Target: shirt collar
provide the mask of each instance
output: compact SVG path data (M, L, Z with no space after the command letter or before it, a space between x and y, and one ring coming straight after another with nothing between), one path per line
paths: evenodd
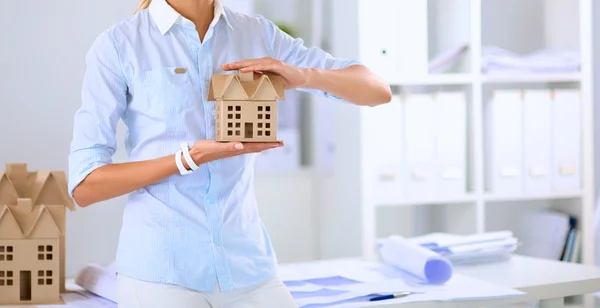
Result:
M162 35L166 34L171 29L174 24L179 24L190 27L195 27L191 21L182 16L168 4L166 0L153 0L148 8L151 16L158 27ZM210 25L212 27L222 18L226 21L228 26L230 26L227 16L220 0L214 0L214 18Z

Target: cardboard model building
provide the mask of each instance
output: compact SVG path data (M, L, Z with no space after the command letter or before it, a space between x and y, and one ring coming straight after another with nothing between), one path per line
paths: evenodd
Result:
M67 181L64 173L43 171L29 172L26 164L6 164L6 172L0 172L0 304L47 304L62 303L60 293L65 292L65 241L66 209L75 210L74 203L67 193Z
M263 74L245 73L238 72L237 74L217 75L212 75L208 97L208 101L216 101L215 112L215 140L223 142L235 141L246 142L277 142L277 100L285 100L283 79L279 76Z

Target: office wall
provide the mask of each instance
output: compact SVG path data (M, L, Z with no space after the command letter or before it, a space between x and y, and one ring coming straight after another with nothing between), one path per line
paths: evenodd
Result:
M100 32L114 23L130 16L138 4L138 0L109 0L87 1L56 0L52 1L5 1L0 12L0 115L0 164L11 162L27 162L31 169L66 170L72 131L72 116L80 105L80 86L85 67L84 57L89 47ZM257 179L256 188L262 217L273 237L274 244L281 261L295 261L311 259L314 255L313 212L313 185L311 174L300 174L296 175L266 176ZM83 265L90 262L106 263L114 259L125 199L122 197L69 213L67 225L67 274L72 275ZM115 156L115 161L124 161L127 157L121 146ZM118 135L121 145L123 138L123 127L119 126Z

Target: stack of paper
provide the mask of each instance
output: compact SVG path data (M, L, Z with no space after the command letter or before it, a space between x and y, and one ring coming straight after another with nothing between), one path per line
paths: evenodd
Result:
M404 272L383 263L370 262L357 259L347 259L343 260L329 260L299 264L280 266L280 276L284 281L299 307L354 307L360 302L362 307L372 298L377 296L405 292L414 292L407 297L394 299L388 302L401 303L430 301L469 300L500 298L522 295L522 292L464 276L456 274L443 285L425 284Z
M554 49L550 50L543 50L527 55L518 55L506 50L497 47L489 46L485 46L482 50L482 71L489 74L496 73L525 73L533 74L556 73L574 73L580 71L580 56L578 52L569 50Z
M478 263L503 260L508 259L518 247L519 243L510 231L501 231L499 232L492 232L467 236L439 233L435 233L419 237L411 238L410 242L417 244L434 252L447 259L455 265L470 263Z
M114 261L112 263L105 267L97 264L90 264L81 269L77 274L75 278L74 283L78 286L89 292L113 302L117 302L117 274Z

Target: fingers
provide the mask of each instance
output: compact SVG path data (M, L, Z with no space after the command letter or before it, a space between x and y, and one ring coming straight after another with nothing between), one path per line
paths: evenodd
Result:
M271 69L264 69L262 70L280 69L283 67L283 63L279 60L269 57L263 57L265 58L249 59L243 60L231 63L223 64L223 70L237 70L253 66L257 66L268 67ZM260 69L254 69L251 71L257 71Z
M265 143L247 143L243 146L245 146L245 150L244 151L248 153L255 153L260 152L271 149L283 146L283 143L279 142L267 142Z
M215 153L216 152L224 152L239 151L244 149L244 145L240 142L214 142L213 144Z
M271 63L262 63L260 64L250 65L246 67L241 68L242 73L243 72L247 72L268 71L275 73L280 74L282 70L282 67Z
M265 61L263 57L258 59L249 59L230 63L224 64L222 66L224 70L237 70L243 67L248 67L246 66L252 65Z

